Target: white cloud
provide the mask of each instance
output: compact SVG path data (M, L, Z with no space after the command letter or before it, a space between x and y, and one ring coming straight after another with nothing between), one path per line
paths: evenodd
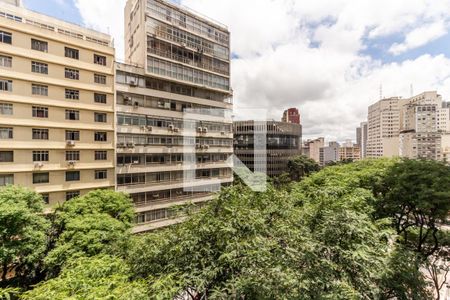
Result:
M417 93L426 90L437 90L447 99L450 95L450 59L442 55L435 56L423 55L415 59L397 63L384 63L361 53L367 46L366 41L396 35L404 38L404 42L397 45L383 45L387 50L392 46L393 51L405 51L424 45L447 31L450 20L450 0L380 0L376 1L370 0L317 0L313 1L301 0L180 0L183 4L229 26L232 51L239 57L232 62L232 83L236 107L260 107L269 109L271 119L279 119L284 109L291 106L298 107L301 111L305 136L322 136L342 140L354 137L354 128L366 117L368 105L378 100L380 83L385 96L408 96L411 83ZM123 20L122 13L125 0L116 0L114 7L109 0L75 0L86 23L103 31L109 25L118 45L117 55L123 58Z
M119 60L123 60L124 56L124 9L126 0L74 0L75 5L78 9L85 25L90 28L109 34L114 38L114 42L116 49L116 55Z
M409 32L406 36L404 43L397 43L393 44L389 50L392 54L397 55L403 53L407 51L427 44L430 42L447 34L447 27L445 23L441 20L431 24L426 24Z

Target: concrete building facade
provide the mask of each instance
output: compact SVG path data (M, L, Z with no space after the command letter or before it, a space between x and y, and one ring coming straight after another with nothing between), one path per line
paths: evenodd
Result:
M228 160L233 151L232 120L225 115L232 109L232 92L230 86L230 70L229 31L225 26L180 6L161 0L128 0L125 9L125 55L127 64L117 64L117 189L131 194L138 213L136 233L171 224L178 220L170 219L172 206L189 202L200 204L213 198L213 193L222 186L231 184L233 176ZM186 171L193 175L192 180L186 181ZM186 165L188 157L194 164Z
M278 176L288 171L287 165L289 158L296 156L301 154L301 146L302 128L300 124L289 123L272 121L260 122L249 120L251 121L237 121L233 123L234 141L234 154L252 171L260 169L255 167L255 163L259 160L254 158L263 155L264 155L268 176ZM266 149L262 150L255 149L255 132L266 133Z
M15 184L30 188L43 195L45 200L51 205L84 194L93 189L104 188L115 188L114 159L114 50L110 36L30 11L21 7L19 1L2 2L0 9L0 185Z
M338 142L329 142L328 146L321 147L319 150L320 158L319 162L320 166L325 166L331 163L335 163L339 161L340 161L340 146Z
M410 158L424 158L438 160L444 159L443 152L447 147L446 143L447 139L441 138L449 132L448 126L450 110L445 102L442 101L442 97L434 91L425 92L408 99L402 108L403 121L400 130L400 156Z
M305 141L303 144L302 149L302 154L312 159L318 163L320 163L320 149L325 146L324 141L326 140L322 137L318 137L320 138Z
M368 112L367 135L367 143L366 156L370 158L399 156L399 133L402 120L400 112L405 100L398 97L393 97L389 98L383 99L368 107Z

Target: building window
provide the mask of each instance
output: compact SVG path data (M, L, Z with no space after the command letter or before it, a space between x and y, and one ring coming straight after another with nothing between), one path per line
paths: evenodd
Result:
M32 139L47 140L49 139L49 130L47 129L32 129Z
M102 56L100 55L94 54L94 64L98 64L101 65L106 66L106 56Z
M94 79L95 83L104 84L106 84L106 77L105 75L95 74L94 75Z
M34 50L36 50L44 52L48 52L48 44L47 42L34 39L31 39L31 48Z
M65 68L65 78L76 80L79 80L79 70L69 68Z
M33 151L32 156L33 162L38 162L49 161L49 151Z
M107 170L95 170L95 179L107 179Z
M0 103L0 115L12 115L13 113L13 104L7 103Z
M32 84L32 94L35 95L48 96L48 86L35 84Z
M10 80L1 80L0 78L0 91L7 91L11 92L12 90L12 81Z
M80 151L66 151L66 161L79 161L80 159Z
M12 57L1 55L0 56L0 67L8 67L8 68L12 67Z
M0 186L13 185L14 183L14 174L4 174L0 175Z
M80 196L80 191L72 191L70 192L66 192L66 201L70 200L79 196Z
M65 47L65 57L71 58L73 59L77 59L78 61L79 57L79 50L67 47Z
M79 100L79 90L67 89L65 89L65 97L66 99Z
M44 118L48 118L48 108L46 107L39 107L33 106L32 109L32 115L33 117Z
M79 120L79 111L75 110L66 110L65 112L66 120Z
M66 181L79 181L80 179L80 171L68 171L65 173Z
M94 135L94 140L97 141L107 141L107 133L105 132L95 132Z
M95 151L95 160L107 160L107 151Z
M7 127L0 127L0 139L12 139L13 137L13 128Z
M48 74L48 64L32 61L32 72L43 74Z
M14 152L12 151L0 151L0 163L7 162L13 162L14 160Z
M101 103L105 104L107 101L107 96L108 95L104 94L95 93L94 96L94 101L97 103Z
M12 34L8 32L2 31L0 31L0 42L10 44L12 44Z
M80 137L80 132L78 131L71 131L67 130L66 133L66 140L68 140L79 141Z
M49 173L34 173L33 176L33 184L36 184L49 183Z
M45 204L49 204L50 200L49 202L50 198L48 193L43 193L45 194L41 194L41 196Z
M106 113L94 113L94 118L95 122L99 122L106 123L107 121L107 117Z

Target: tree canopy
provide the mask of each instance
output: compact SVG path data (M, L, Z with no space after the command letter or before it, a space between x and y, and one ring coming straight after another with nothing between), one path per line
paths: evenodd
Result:
M18 218L23 215L36 219L43 240L23 239L25 250L39 244L35 254L17 250L18 258L8 260L6 265L13 270L26 257L31 256L27 274L41 274L27 283L18 284L23 273L16 273L16 281L2 280L4 289L0 290L0 298L9 293L24 299L307 299L433 299L433 292L443 285L439 274L445 272L450 241L448 233L441 226L448 213L450 200L449 167L438 162L379 159L338 165L311 172L299 182L292 182L288 190L269 183L266 191L256 192L239 182L221 192L198 211L180 209L188 214L185 222L148 233L132 236L130 231L134 216L132 205L128 195L102 190L93 192L65 203L45 219L42 215L42 205L40 197L30 191L9 187L0 191L0 199L14 208L8 212ZM2 245L5 252L14 251L16 235L4 235L11 242ZM1 217L1 230L10 224L7 217Z

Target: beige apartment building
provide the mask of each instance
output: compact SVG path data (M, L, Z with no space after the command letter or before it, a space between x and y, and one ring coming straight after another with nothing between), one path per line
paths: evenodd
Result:
M316 139L309 139L304 142L302 148L302 154L312 159L318 163L320 163L321 159L320 153L320 149L324 147L325 145L325 139L322 137L320 137Z
M447 103L443 102L441 96L435 91L428 91L407 99L406 103L403 106L401 111L403 120L400 130L400 156L411 158L425 158L437 160L447 159L448 140L445 136L450 132L449 123L450 109Z
M0 185L13 184L29 187L42 194L47 202L52 205L98 188L115 188L114 153L114 51L110 36L27 10L20 6L18 1L1 2L0 11Z
M347 160L356 161L361 159L361 149L359 145L357 144L353 144L352 140L347 140L346 142L339 146L339 159L340 161Z
M368 112L367 137L366 157L372 158L383 157L390 157L399 156L399 137L400 125L402 121L401 114L401 109L405 100L399 97L392 97L390 98L382 99L369 107Z
M230 86L230 56L229 31L225 26L180 6L161 0L128 0L125 10L125 50L126 64L117 64L117 189L131 194L138 213L136 233L171 224L179 220L171 219L171 206L191 202L199 205L213 198L213 193L222 187L231 184L233 177L230 165L227 161L233 152L232 116L226 117L232 106L232 94Z

